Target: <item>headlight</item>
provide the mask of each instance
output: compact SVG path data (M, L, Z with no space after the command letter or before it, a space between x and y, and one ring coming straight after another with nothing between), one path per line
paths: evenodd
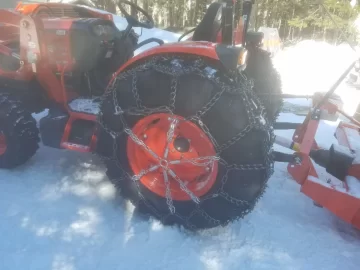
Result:
M96 36L101 36L105 34L106 34L106 30L104 26L102 25L98 25L94 26L93 30Z
M110 25L95 25L93 28L94 34L97 36L107 37L108 39L112 39L115 34L113 33L115 32L114 27L113 27Z

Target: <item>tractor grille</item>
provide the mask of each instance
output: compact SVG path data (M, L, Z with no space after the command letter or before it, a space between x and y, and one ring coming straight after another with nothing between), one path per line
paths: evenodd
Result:
M81 17L79 13L72 8L51 8L53 15L53 16L58 17L67 17L76 18Z
M72 7L50 7L48 8L41 8L38 12L39 15L45 15L49 16L50 11L51 9L51 17L57 17L61 18L62 17L79 18L90 17L89 14L85 14L88 12L80 12L80 10L78 10Z

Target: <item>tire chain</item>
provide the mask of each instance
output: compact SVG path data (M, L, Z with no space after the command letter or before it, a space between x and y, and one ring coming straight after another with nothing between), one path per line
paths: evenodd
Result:
M164 221L170 216L175 216L185 221L186 226L191 229L198 229L191 223L191 219L197 212L210 223L216 226L228 224L231 220L227 221L226 224L219 220L215 219L210 216L201 208L201 204L207 200L220 196L229 202L238 206L244 205L250 205L250 202L236 199L225 192L223 188L228 179L228 173L232 170L265 170L268 179L273 172L273 163L272 159L267 157L264 164L229 164L219 156L222 152L236 143L254 128L268 131L272 130L269 124L262 124L262 120L255 114L255 110L260 110L260 115L264 114L266 109L261 105L257 105L250 101L249 95L260 104L261 103L258 97L252 93L253 81L248 79L242 72L231 77L223 76L224 78L234 82L231 86L225 83L217 76L210 76L200 68L207 65L199 57L191 67L172 68L157 62L174 60L178 62L178 57L174 56L162 56L158 57L154 57L150 60L116 76L113 82L102 97L102 102L110 95L112 95L114 110L114 115L118 116L123 126L123 130L119 132L114 131L103 123L101 112L99 115L98 121L106 133L110 134L113 139L113 156L109 157L98 155L102 160L109 160L115 162L117 167L121 170L123 174L122 179L131 179L135 184L138 189L138 194L142 201L154 215L162 221ZM159 213L147 200L140 191L139 183L141 178L150 172L160 168L160 166L153 166L142 171L137 175L132 176L127 172L124 169L118 161L117 154L119 150L116 142L119 136L125 133L137 144L142 147L152 155L160 163L162 159L153 152L141 139L136 136L128 126L123 115L136 115L147 116L156 113L165 112L174 115L175 103L179 77L190 74L195 75L210 81L221 89L194 115L184 119L194 122L199 126L212 142L216 149L216 156L204 157L182 161L180 162L189 162L197 166L214 166L215 161L226 168L226 172L221 180L222 185L218 192L201 198L196 197L186 186L184 182L171 170L167 168L163 170L166 189L166 200L169 210L169 214L164 216ZM219 145L201 119L219 100L224 93L239 95L242 97L249 120L249 124L235 136L223 144ZM172 76L171 83L170 102L169 106L162 106L155 108L146 108L142 102L137 87L137 73L149 70L149 69ZM197 205L188 217L184 217L177 213L173 203L168 176L170 174L173 179L179 183L180 187ZM123 110L118 103L117 93L118 83L122 80L124 80L132 76L132 90L136 103L136 108L131 108ZM168 144L174 128L171 124L167 136ZM265 145L272 145L275 136L265 140ZM264 152L269 153L273 149L267 146Z

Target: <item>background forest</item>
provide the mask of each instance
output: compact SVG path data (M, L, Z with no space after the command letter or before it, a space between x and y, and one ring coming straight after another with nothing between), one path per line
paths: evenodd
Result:
M345 40L345 36L355 43L357 37L356 26L355 22L358 17L360 10L355 0L350 1L348 0L256 0L255 2L253 15L251 19L251 25L250 29L255 30L262 26L277 28L283 41L293 41L303 39L325 40L334 43L338 43ZM196 26L204 15L209 4L216 0L130 0L142 7L152 15L158 28L159 27L174 31L179 31ZM116 12L116 0L91 0L97 7L112 12ZM238 19L241 13L241 1L237 1L236 11ZM332 19L328 16L327 11L331 14Z

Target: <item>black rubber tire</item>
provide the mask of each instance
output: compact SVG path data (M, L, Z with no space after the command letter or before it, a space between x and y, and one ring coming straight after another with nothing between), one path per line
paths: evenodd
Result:
M0 93L0 132L4 134L6 138L7 146L6 152L2 155L0 155L0 168L5 169L11 169L21 165L28 161L36 152L39 147L40 138L39 137L39 131L37 127L35 119L31 115L31 113L26 110L24 104L19 100L14 99L9 95Z
M271 122L275 122L281 110L283 104L283 100L280 95L282 94L282 84L280 75L274 67L271 60L270 53L262 49L255 46L248 46L248 62L245 71L247 77L254 80L254 87L253 89L259 97L263 104L267 112L268 118Z
M139 212L157 218L164 224L172 225L177 224L192 230L208 228L225 225L229 222L242 217L251 211L264 190L268 179L272 173L273 166L271 149L273 140L272 130L267 123L263 108L243 76L241 82L235 82L225 78L219 69L211 67L212 72L208 73L209 64L205 62L198 67L200 71L196 74L180 75L178 82L174 114L186 117L193 115L217 93L220 88L209 80L217 80L223 82L225 86L237 88L242 85L241 94L224 92L221 97L209 111L202 117L202 121L208 128L210 132L219 145L226 142L248 126L250 118L257 122L252 129L242 138L221 153L220 157L230 165L245 165L254 166L253 169L233 169L220 163L216 183L206 195L200 198L201 202L198 206L192 201L173 201L176 211L175 215L170 213L166 200L147 189L140 181L136 182L131 179L133 175L128 163L126 148L128 135L122 131L124 127L115 111L112 92L104 97L99 116L99 131L97 153L102 156L107 168L107 175L125 198L130 200L136 205ZM137 71L137 89L143 105L147 108L155 108L169 104L171 84L171 76L156 71L154 67L160 64L170 68L178 68L177 63L181 62L181 67L188 67L196 65L193 58L187 59L183 56L179 57L173 56L169 61L161 58L150 65L147 70ZM117 101L123 110L136 106L136 101L132 91L133 81L131 76L125 79L118 79L115 88ZM130 128L144 116L124 114L124 118ZM118 132L118 136L114 138L109 131ZM251 118L246 108L254 114ZM257 170L255 164L262 164Z

